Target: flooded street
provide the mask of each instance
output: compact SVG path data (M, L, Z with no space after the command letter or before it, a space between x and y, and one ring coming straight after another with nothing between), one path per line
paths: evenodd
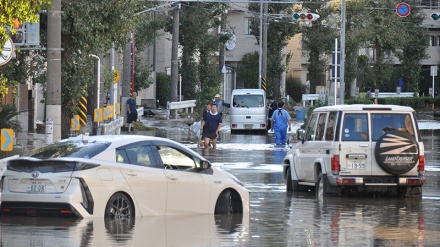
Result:
M220 167L234 175L251 191L250 215L219 216L209 215L183 216L162 216L137 218L133 221L116 222L102 219L93 220L2 217L0 223L2 246L244 246L440 246L440 152L440 123L436 121L420 121L419 126L425 146L426 170L426 183L423 189L423 199L409 198L405 199L382 196L327 198L322 201L315 200L315 191L287 193L282 175L282 161L289 148L275 148L273 135L241 133L231 135L229 127L222 128L220 141L216 151L197 147L197 137L188 131L187 124L181 120L169 120L155 121L147 119L144 123L157 129L138 133L166 137L182 143L208 158L214 166ZM294 135L295 127L289 135Z

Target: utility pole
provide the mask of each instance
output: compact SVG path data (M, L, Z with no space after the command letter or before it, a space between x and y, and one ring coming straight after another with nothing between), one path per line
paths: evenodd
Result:
M46 102L46 142L49 143L55 142L61 140L61 124L62 120L61 103L61 29L61 0L53 0L52 7L48 12L47 17L47 79Z
M340 98L339 104L344 104L345 88L344 73L345 75L345 34L346 14L346 0L341 0L341 14L340 43L340 49L341 53L340 62L340 90L339 94ZM336 97L335 100L336 102Z
M123 69L122 96L125 97L130 97L130 92L131 88L130 84L131 80L131 64L132 66L131 59L131 42L127 42L124 49L123 54L124 52L123 59ZM131 32L127 34L127 38L131 40ZM126 109L121 109L121 112L125 112L121 115L125 116Z
M179 21L180 23L179 17L180 3L177 3L173 10L173 18L172 39L172 43L171 66L171 70L170 101L172 102L176 102L177 100L177 89L179 76L178 73L178 53L179 31ZM176 110L173 110L171 115L176 115Z
M268 13L268 5L267 0L263 5L263 18L262 23L263 21L262 32L262 78L266 78L267 76L267 45L268 25L268 17L267 19Z
M262 44L262 35L263 31L262 31L263 9L263 4L262 0L260 0L260 16L259 35L259 71L258 84L258 88L261 89L262 81L262 49L263 51Z

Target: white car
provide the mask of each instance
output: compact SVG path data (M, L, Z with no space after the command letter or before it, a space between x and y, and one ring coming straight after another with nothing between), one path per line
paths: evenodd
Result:
M210 214L249 213L249 192L236 177L220 169L211 166L210 162L194 151L176 142L163 138L135 135L111 135L103 136L78 137L66 139L38 150L29 156L9 160L2 181L2 191L1 214L38 216L53 215L85 218L98 217L125 218L139 216L197 214Z
M424 146L418 128L414 110L410 107L390 105L337 105L316 108L311 115L304 131L300 131L303 135L300 142L293 146L284 159L284 166L283 173L288 191L305 190L309 187L315 187L318 196L342 195L346 192L355 193L369 192L376 193L396 193L402 196L420 196L425 182L425 171Z

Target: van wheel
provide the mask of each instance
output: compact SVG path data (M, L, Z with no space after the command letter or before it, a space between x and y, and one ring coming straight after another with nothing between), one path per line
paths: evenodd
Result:
M316 184L316 194L318 198L319 199L330 196L336 196L341 195L342 191L341 188L334 186L332 186L329 184L327 176L326 176L321 173L319 173L318 178L318 180Z
M290 192L291 191L293 191L293 185L292 180L291 176L292 177L291 173L290 168L287 168L287 177L286 186L286 190Z
M327 184L325 180L324 182L324 177L321 172L320 174L319 172L318 180L316 184L316 194L317 198L321 200L326 196L328 196L326 192L328 184L327 186Z

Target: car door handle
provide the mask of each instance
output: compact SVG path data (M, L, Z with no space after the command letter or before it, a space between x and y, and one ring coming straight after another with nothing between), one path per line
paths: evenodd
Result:
M178 177L174 176L167 176L168 179L173 180L178 180Z
M135 173L126 173L127 176L137 176L137 174Z

